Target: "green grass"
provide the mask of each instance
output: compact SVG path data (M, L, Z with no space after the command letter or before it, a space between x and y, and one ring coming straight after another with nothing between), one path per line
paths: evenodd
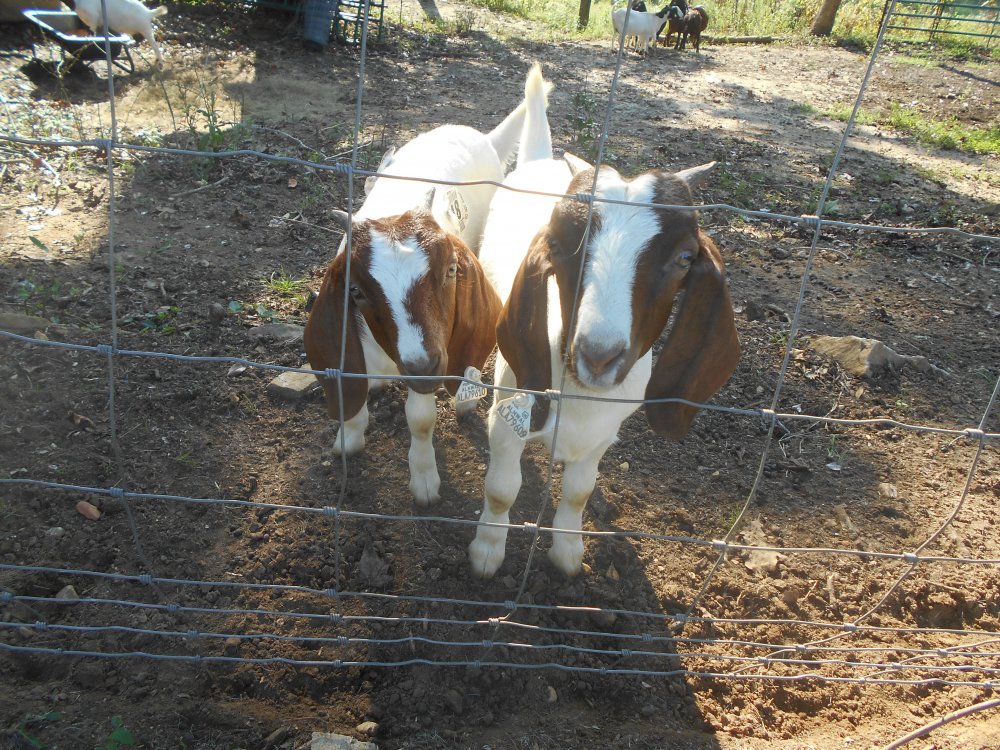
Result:
M941 120L930 118L894 103L888 113L877 113L860 110L856 121L860 124L881 125L914 137L921 143L928 146L977 154L1000 154L1000 127L975 128L965 126L953 119ZM843 121L849 119L851 107L823 112L826 116Z

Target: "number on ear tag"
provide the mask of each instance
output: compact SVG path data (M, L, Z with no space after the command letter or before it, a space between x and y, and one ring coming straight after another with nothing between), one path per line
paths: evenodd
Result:
M469 209L462 195L457 188L453 187L447 191L446 196L448 216L457 228L457 233L460 234L465 230L469 220Z
M459 386L456 392L456 403L459 404L471 401L476 401L487 395L488 389L481 384L482 373L475 367L470 366L466 368L464 375L466 379Z
M519 393L512 398L500 402L495 406L497 415L520 439L526 440L530 430L531 412L535 397L531 394Z

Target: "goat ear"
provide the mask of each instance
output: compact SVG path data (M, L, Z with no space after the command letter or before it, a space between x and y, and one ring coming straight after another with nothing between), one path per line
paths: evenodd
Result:
M672 329L660 354L646 389L645 399L678 398L703 403L725 384L735 369L741 354L731 301L724 274L724 266L720 253L710 238L699 230L700 254L688 273L683 299ZM682 439L689 430L699 408L679 403L646 404L647 418L654 432L676 440Z
M311 368L315 370L324 370L330 368L342 369L345 373L366 374L366 364L361 343L357 318L360 314L352 301L348 300L344 362L341 366L341 345L343 332L347 252L338 255L330 264L319 294L314 303L304 331L304 345ZM340 388L335 380L323 377L319 380L324 389L329 417L337 421L350 419L360 411L367 397L368 385L367 378L342 378ZM343 414L341 414L340 391L343 395Z
M567 164L573 177L580 173L593 168L593 166L581 158L576 156L573 154L566 152L563 157L564 160Z
M708 163L677 172L675 175L682 180L693 190L701 186L708 174L713 170L717 163L713 161Z
M547 230L543 230L535 238L515 277L510 295L500 315L496 330L498 348L514 373L518 387L531 390L546 390L551 388L551 358L548 333L548 279L555 272L550 260ZM550 405L548 399L538 399L533 409L531 424L533 430L540 430L547 418Z
M467 366L471 365L481 370L496 344L496 323L503 305L475 255L462 240L449 234L457 262L457 275L455 283L455 301L454 320L448 346L448 361L447 376L463 376ZM461 381L446 380L445 387L454 396Z

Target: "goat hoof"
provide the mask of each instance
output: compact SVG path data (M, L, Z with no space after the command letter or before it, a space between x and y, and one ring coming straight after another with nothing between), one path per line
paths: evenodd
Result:
M582 540L578 538L572 541L559 543L554 542L548 553L548 557L553 565L569 577L575 577L581 569L584 551Z
M440 479L436 477L430 480L425 480L411 479L409 486L410 490L414 497L417 507L426 507L431 505L436 502L439 498Z
M504 560L503 549L498 555L495 546L487 542L476 539L470 543L468 552L473 576L485 580L492 579Z

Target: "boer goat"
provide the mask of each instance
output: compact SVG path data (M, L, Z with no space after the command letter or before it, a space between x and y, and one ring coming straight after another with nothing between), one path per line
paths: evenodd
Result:
M305 329L305 346L310 366L316 370L338 369L347 374L424 377L409 381L405 413L411 436L409 455L410 489L418 505L427 505L438 498L440 483L432 439L436 416L435 392L444 377L463 376L468 366L482 367L495 345L495 322L502 305L470 247L477 247L495 184L428 190L427 182L393 179L386 175L406 175L451 182L502 181L505 164L514 156L528 104L545 107L547 86L537 65L528 75L525 101L488 135L464 126L446 125L419 136L391 155L380 176L371 185L364 204L353 217L338 211L336 217L348 233L327 271ZM330 418L341 422L333 453L355 454L363 448L369 416L367 405L369 378L321 377ZM474 400L458 406L460 412L475 408ZM445 387L454 395L458 381L448 380Z
M475 539L468 550L474 575L490 578L504 560L507 530L504 525L521 486L520 458L527 440L540 440L564 466L561 498L551 526L556 530L548 556L556 567L571 576L579 571L583 556L582 515L596 482L599 461L617 435L621 423L638 408L632 401L677 398L703 403L725 384L737 365L740 351L722 258L714 243L699 227L694 210L653 208L595 201L588 232L588 205L573 198L554 199L543 197L517 196L501 189L494 198L483 243L482 260L505 303L497 327L498 352L494 384L536 391L562 389L557 406L551 409L548 397L538 396L527 413L514 414L520 396L497 390L488 423L490 461L485 482L485 501ZM596 199L691 206L693 189L713 167L715 162L673 174L654 170L628 181L613 169L602 167L596 177L593 168L567 156L569 164L549 159L534 160L509 175L505 184L571 195L593 191ZM699 408L681 403L647 403L647 421L657 433L678 440L686 435ZM655 367L651 348L669 321L676 296L683 291L682 301ZM572 396L615 398L609 402L576 399ZM490 269L518 267L499 278Z
M154 36L152 20L169 12L164 5L151 10L137 0L105 0L108 29L121 34L139 35L153 47L157 64L162 64L163 60L162 51ZM75 0L75 11L83 23L97 34L103 34L104 27L101 0Z
M694 6L684 15L679 24L677 45L676 49L683 50L689 36L696 52L700 52L700 35L707 27L709 20L708 14L703 6Z
M666 17L670 6L666 6L656 13L633 10L626 8L612 8L613 38L613 50L616 49L616 38L623 35L627 41L628 37L635 37L637 52L641 44L644 53L654 44L659 31L667 21Z
M670 37L676 33L680 33L682 26L683 19L688 10L686 0L674 0L669 7L667 15L666 33L661 39L660 35L663 31L664 27L660 27L657 38L661 46L670 47Z

